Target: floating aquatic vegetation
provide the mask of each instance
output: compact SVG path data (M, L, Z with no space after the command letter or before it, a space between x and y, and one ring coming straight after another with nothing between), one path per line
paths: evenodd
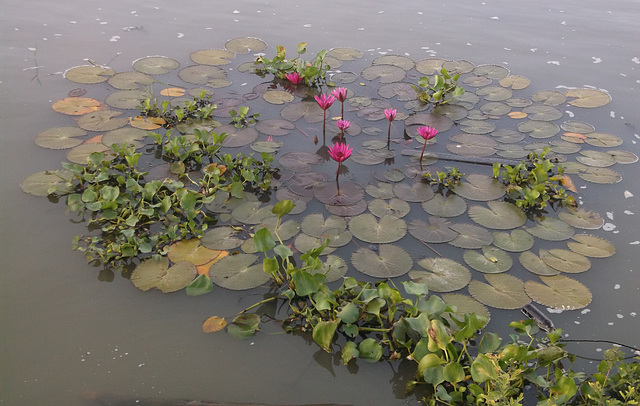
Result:
M475 280L470 283L468 288L471 296L485 305L492 307L503 309L519 309L532 301L525 291L525 283L518 278L507 274L485 274L484 276L488 283L480 282Z

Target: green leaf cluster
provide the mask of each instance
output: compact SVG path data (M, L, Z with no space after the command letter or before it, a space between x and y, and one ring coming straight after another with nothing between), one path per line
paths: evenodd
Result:
M166 100L161 102L154 98L148 98L142 101L138 107L143 117L157 117L165 120L164 128L171 128L178 124L186 122L190 120L202 120L211 119L213 111L217 108L217 105L210 102L209 100L211 96L207 95L205 91L201 91L198 96L194 96L192 100L184 101L184 107L173 106L170 101Z
M451 190L460 183L461 179L464 175L457 167L451 167L447 172L441 171L437 171L434 176L431 172L427 172L423 174L422 179L423 182L426 182L432 185L437 185L440 190L446 188Z
M247 106L240 106L238 111L234 110L230 110L229 114L232 119L233 123L236 128L244 128L248 126L256 123L256 121L260 115L259 113L255 113L251 115L248 115L250 108Z
M427 76L419 78L418 86L411 84L419 100L424 103L436 106L447 104L456 98L462 96L466 90L463 87L456 85L461 73L457 73L452 76L444 67L440 71L440 75L436 74L431 78Z
M285 74L296 72L302 77L305 84L309 86L319 86L325 83L326 79L326 73L331 67L324 62L327 52L325 49L317 53L314 59L309 61L302 59L301 55L305 54L307 49L307 42L302 42L298 44L296 57L290 60L286 58L286 49L281 45L277 46L276 55L270 59L263 56L258 56L254 63L256 66L256 73L263 77L267 74L271 74L280 79L285 79Z

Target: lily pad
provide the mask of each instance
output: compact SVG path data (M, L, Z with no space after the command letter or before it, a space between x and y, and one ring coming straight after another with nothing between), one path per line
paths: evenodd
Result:
M470 76L463 79L463 83L472 87L482 87L490 85L493 81L492 79L486 77L478 76Z
M289 152L282 155L278 161L281 166L294 172L299 173L310 172L314 169L311 165L323 164L324 160L320 155L299 151L301 152Z
M282 118L291 122L295 122L299 119L304 118L306 122L310 124L319 123L323 122L324 112L315 101L301 101L301 102L290 104L286 106L281 110L280 114Z
M263 153L261 152L272 154L276 154L279 148L280 148L284 145L282 142L270 141L258 141L251 144L251 149L257 152Z
M531 98L534 102L542 103L542 104L550 106L556 106L561 104L566 101L566 97L563 93L556 91L540 91L533 94Z
M559 119L563 116L563 112L560 110L552 106L540 105L535 105L523 109L524 113L528 114L528 119L536 121L547 121L545 122L553 121Z
M84 141L78 137L86 136L87 132L77 127L54 127L41 132L35 137L34 142L40 147L52 149L65 149L74 147L81 144Z
M254 230L258 230L262 228L267 228L275 238L276 232L282 241L286 241L292 238L298 234L301 229L301 225L296 221L292 219L280 222L280 223L276 231L276 226L278 218L274 216L268 218L259 225L255 226Z
M468 119L466 120L462 120L459 124L462 131L468 134L472 134L476 135L487 134L495 130L495 126L492 122L481 120L476 120ZM469 142L472 138L468 138ZM480 136L476 138L481 138ZM450 137L450 139L454 137Z
M191 60L197 64L208 65L213 65L218 66L225 65L231 63L230 60L235 58L235 53L226 50L218 49L210 49L206 50L202 50L194 52L190 56Z
M375 171L373 175L377 180L384 182L399 182L405 179L405 175L401 170L397 168L393 168L383 171L385 172L379 171Z
M95 84L105 82L116 73L113 69L107 67L90 65L85 65L71 68L64 72L63 76L67 79L75 83L90 84Z
M525 282L525 289L527 294L535 301L545 306L558 309L567 310L576 310L587 306L591 301L592 295L589 289L578 281L563 275L557 275L553 276L539 276L544 284L533 281L529 281Z
M68 97L57 101L52 104L52 109L60 113L70 115L81 115L100 110L101 104L98 100L90 98L74 97Z
M470 218L475 222L487 228L493 229L506 230L517 228L525 224L527 219L525 213L519 208L512 203L500 201L487 201L488 208L476 205L469 207L468 213Z
M459 223L449 227L460 234L454 239L448 243L458 248L473 249L478 249L493 242L493 236L487 229L469 224Z
M104 134L102 138L102 143L105 145L110 146L114 144L127 144L132 145L136 148L138 148L142 145L138 142L147 138L147 132L143 130L131 127L122 128L110 131Z
M390 199L395 197L392 184L383 182L379 182L377 186L370 184L365 187L365 192L372 197L382 199Z
M505 145L500 145L496 147L498 150L496 154L502 158L513 159L521 159L526 157L529 155L530 151L524 149L521 145L513 144L509 144ZM521 136L524 138L524 135Z
M166 74L172 70L176 69L180 66L179 62L173 59L167 57L161 56L151 56L135 60L132 66L136 71L147 74L152 75Z
M259 134L257 130L252 127L248 127L239 129L234 126L229 124L217 128L216 132L221 133L226 131L227 135L222 144L225 147L242 147L248 145L253 142L258 138Z
M529 228L525 228L525 230L534 236L547 241L559 241L566 240L572 237L574 233L573 227L559 219L551 217L547 217L542 220L537 220L535 226Z
M593 183L602 184L614 184L620 182L622 179L622 175L618 172L608 168L589 167L583 171L578 172L578 176L582 179Z
M413 270L409 272L409 276L413 281L426 284L430 291L439 292L452 292L463 288L468 285L472 278L471 273L465 266L453 260L446 258L423 258L416 263L428 271L419 271Z
M628 151L614 150L609 150L608 153L614 157L616 163L625 164L632 164L638 162L638 156L635 154Z
M532 248L535 242L533 236L525 231L517 228L510 233L504 232L494 232L493 235L494 238L493 243L497 247L510 252L521 252L526 251Z
M496 116L496 117L504 115L511 111L511 107L506 104L498 102L491 102L483 104L480 108L480 111L485 114L491 116Z
M433 216L429 218L428 223L420 219L415 219L410 222L408 228L409 233L416 238L427 243L442 243L451 241L457 237L458 233L450 228L452 224L449 220Z
M271 90L263 93L263 99L268 102L272 104L280 105L291 102L295 99L294 95L288 92L280 90Z
M84 143L73 148L68 151L65 158L71 162L86 165L89 157L92 153L97 152L104 152L105 154L104 160L112 160L115 156L109 147L101 143Z
M397 198L392 198L388 201L379 198L373 200L368 203L368 208L371 213L376 217L380 218L386 215L395 216L393 217L401 218L405 216L410 212L410 208L409 204L405 201Z
M566 92L565 96L570 99L568 103L573 106L585 108L594 108L603 106L607 104L611 101L611 97L608 93L595 89L571 89Z
M564 273L579 273L587 271L591 266L591 262L587 257L572 251L561 249L551 249L549 250L540 250L539 254L544 263L550 267Z
M505 194L506 190L505 186L497 180L489 176L481 174L470 174L465 177L465 181L455 187L454 192L463 198L476 201L487 201L499 199Z
M184 261L178 262L169 268L169 260L163 257L158 260L151 258L140 263L133 271L130 279L135 287L143 291L147 291L153 288L157 288L164 293L171 293L183 289L191 283L197 275L196 267L192 263Z
M143 88L153 83L154 79L153 77L143 73L139 72L120 72L122 73L117 73L109 78L108 83L112 86L117 89L124 90L135 90Z
M219 87L220 81L226 81L227 77L227 74L225 70L217 66L201 65L194 65L182 69L178 72L178 76L185 82L198 85L205 85L213 87Z
M410 255L402 248L398 246L390 244L381 244L377 252L367 248L360 248L354 252L351 257L351 263L357 270L367 275L380 278L391 278L403 275L409 272L413 265L413 261Z
M585 143L597 147L605 147L607 148L619 146L623 143L622 139L616 136L609 134L603 133L593 132L585 135Z
M168 257L172 262L177 263L181 261L187 261L197 266L202 265L211 261L220 255L222 251L209 249L202 245L199 238L193 238L188 240L182 240L171 245L168 253Z
M302 172L297 174L289 181L287 185L290 191L297 195L312 198L314 195L314 188L324 186L329 179L329 175L321 172Z
M294 239L294 246L296 250L300 252L305 253L320 246L325 242L326 238L321 238L313 237L303 233L301 233ZM321 255L328 255L335 251L335 248L331 247L327 247L322 251Z
M400 82L405 78L406 74L406 70L402 68L396 66L390 65L375 65L365 68L361 73L361 77L365 79L370 81L374 80L379 79L380 83L385 83Z
M264 134L274 136L283 136L288 134L296 128L294 124L288 120L278 119L267 119L258 121L255 127L258 131Z
M568 242L568 248L572 251L587 257L600 258L606 258L615 254L616 250L614 245L605 239L591 235L585 234L577 234L571 238L577 242Z
M464 119L468 114L468 110L462 106L451 104L447 104L445 105L441 105L433 108L432 113L438 116L443 116L448 118L453 121L458 121Z
M330 283L339 280L345 276L348 270L348 266L345 260L338 256L334 255L327 255L325 259L321 268L317 270L310 271L311 274L316 274L316 273L325 275L326 282Z
M475 313L476 315L485 319L487 323L490 319L490 313L487 307L469 295L457 293L445 293L440 296L446 304L450 306L454 306L456 309L455 314L463 318L465 314Z
M517 75L509 75L499 80L500 85L505 87L509 87L515 90L521 90L527 88L530 84L530 80L525 77Z
M77 126L88 131L110 131L124 126L128 124L128 118L124 117L120 117L123 113L118 111L108 110L102 110L94 112L88 113L82 116L78 121Z
M347 223L343 218L336 216L329 216L325 219L323 213L314 213L305 217L300 226L303 233L318 238L329 238L329 232L334 235L341 233L347 230Z
M528 133L532 138L541 139L553 137L555 135L559 132L559 127L555 124L551 122L543 121L530 120L520 123L517 128L520 132L524 133Z
M475 93L479 96L483 96L484 100L494 102L507 100L513 96L513 92L509 89L504 87L496 86L487 86L477 90Z
M564 140L554 140L550 142L551 147L551 151L560 154L571 154L579 152L582 148L579 144L568 142Z
M493 155L496 151L497 142L490 137L474 134L459 134L450 137L449 140L453 143L447 144L446 148L451 152L458 155L467 156L474 156L481 157Z
M382 86L378 89L378 94L382 97L386 98L390 98L397 97L398 101L408 101L416 99L416 92L413 88L410 83L402 82L397 82L393 83L389 83Z
M473 74L477 76L484 76L493 79L498 80L508 76L509 74L509 70L503 66L495 65L480 65L473 70Z
M341 47L337 48L333 48L326 54L341 61L351 61L360 58L364 55L359 50L352 48Z
M518 309L531 302L531 300L525 290L525 285L523 281L514 276L506 274L485 274L485 278L489 284L473 280L469 285L469 291L472 297L484 304L488 306L503 309Z
M57 191L65 192L64 183L73 177L73 172L66 170L45 170L29 175L22 181L20 186L24 192L36 196L46 196Z
M468 61L464 60L453 60L451 61L447 61L442 65L450 74L459 73L463 74L472 72L475 68L474 64Z
M417 62L415 68L419 72L425 75L432 75L436 73L439 73L443 66L446 60L433 58L431 59L425 59Z
M599 229L604 224L604 220L598 213L581 208L576 209L569 209L569 211L563 211L558 213L558 218L571 226L582 229Z
M140 90L123 90L111 93L106 97L105 102L107 105L113 108L124 109L135 109L139 107L142 103L142 101L149 97L148 93Z
M378 220L371 214L367 213L353 217L349 223L349 229L355 237L365 242L383 244L397 241L404 237L407 231L407 225L405 221L393 216L384 216Z
M352 72L341 72L334 74L331 78L334 83L341 84L347 84L355 82L358 78L358 77L359 76ZM332 65L334 64L329 65L333 68L336 68L340 66L341 62L338 63L340 64Z
M443 195L437 192L432 199L422 203L422 208L428 213L434 216L443 217L455 217L464 213L467 209L467 205L465 200L456 194Z
M239 254L237 255L231 255L224 258L212 265L209 272L210 278L214 283L224 288L232 290L242 290L251 289L260 286L270 280L269 274L264 273L262 263L256 263L258 256L253 254Z
M231 214L234 219L245 224L260 224L270 217L276 216L271 211L274 205L268 205L262 206L262 202L246 202L239 205L233 209Z
M576 161L589 166L602 168L611 166L615 164L616 162L615 158L611 155L605 152L590 150L584 150L579 153L583 156L576 157Z
M414 68L415 62L410 58L405 56L399 55L384 55L373 60L371 65L391 65L396 66L408 71Z
M397 197L408 202L417 202L419 203L430 200L435 195L431 186L427 183L419 181L410 185L406 183L398 183L393 185L393 191Z
M232 39L226 42L225 48L237 54L248 54L250 50L257 53L262 52L267 48L267 44L262 40L258 38L252 37L241 37Z
M454 124L453 120L449 117L443 114L431 112L432 113L420 113L409 116L404 122L406 127L405 131L412 137L420 137L416 130L420 126L429 126L434 128L440 132L448 131ZM412 131L409 131L409 127L411 127Z
M232 250L238 247L243 243L242 239L236 238L239 232L230 226L220 226L209 229L203 236L201 240L201 244L206 247L213 250Z
M562 123L561 127L564 131L576 133L585 134L591 133L595 131L595 127L590 124L582 122L569 120Z
M479 272L488 273L500 273L508 271L512 267L513 262L509 254L499 248L487 245L482 247L482 253L474 250L466 250L463 255L465 262L471 267Z
M340 189L334 182L328 182L321 186L314 188L314 195L316 199L323 203L331 205L342 206L349 206L354 205L364 198L364 189L359 185L352 182L344 182L340 184Z
M346 217L352 217L360 214L364 212L367 208L367 204L365 200L361 200L356 203L352 205L344 205L340 206L332 205L325 204L325 209L330 213L337 216Z
M531 251L525 251L520 254L519 259L520 264L526 269L534 274L546 276L551 276L559 274L559 271L548 266L539 256L535 254Z
M508 129L499 129L491 133L491 135L497 141L501 143L508 144L518 143L524 139L524 135L520 132Z

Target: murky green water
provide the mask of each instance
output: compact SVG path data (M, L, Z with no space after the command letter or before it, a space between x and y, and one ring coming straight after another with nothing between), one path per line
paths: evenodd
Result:
M358 374L302 338L288 335L259 335L248 341L238 341L224 334L206 335L199 330L204 318L248 306L261 296L261 290L238 293L215 289L215 293L195 298L180 294L142 293L121 277L104 284L80 254L70 250L70 239L85 228L72 222L65 206L23 194L17 186L27 174L57 166L64 154L34 146L32 137L47 128L69 124L69 118L52 111L50 103L64 97L75 86L61 77L60 72L91 59L120 71L130 70L131 61L147 55L166 55L187 64L189 53L201 49L222 47L229 38L255 36L269 42L271 54L279 43L292 50L299 41L307 41L311 52L344 45L362 50L368 62L385 53L406 54L415 60L431 57L468 60L476 64L502 64L533 82L526 92L589 86L604 89L614 97L610 104L587 113L564 106L565 115L578 114L601 132L613 133L625 141L621 147L638 155L639 123L637 113L640 66L637 32L640 4L626 0L610 4L591 1L522 3L502 2L448 2L426 5L416 2L396 4L373 2L307 4L300 2L264 3L195 2L130 4L120 1L104 4L35 2L23 3L4 1L0 27L1 158L2 188L1 244L4 262L0 273L1 369L0 404L81 405L94 394L134 399L158 397L237 402L293 403L326 402L372 405L404 404L401 365L357 363ZM593 291L593 301L585 310L551 315L555 324L572 338L608 339L637 346L640 279L637 266L639 231L637 165L616 166L624 181L613 186L579 183L583 205L601 214L609 225L597 234L616 243L617 253L578 278ZM494 321L521 317L520 313L492 310ZM589 356L598 356L603 345L575 347Z

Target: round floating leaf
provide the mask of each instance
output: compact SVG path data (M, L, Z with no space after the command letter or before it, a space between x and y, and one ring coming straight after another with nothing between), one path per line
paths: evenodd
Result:
M569 211L563 211L558 214L559 219L574 227L582 229L599 229L604 224L604 220L598 213L581 208L576 209L569 209Z
M138 90L121 90L123 91L114 92L108 95L105 100L105 103L111 107L121 109L135 109L139 107L142 103L142 101L148 98L148 93Z
M525 213L519 208L512 203L500 201L487 201L488 208L481 206L471 206L468 211L470 218L477 223L487 228L493 229L506 230L516 228L524 225L527 219Z
M342 206L349 206L354 205L364 198L364 189L359 185L352 182L345 182L341 184L339 190L335 183L330 182L314 188L314 195L320 202L331 205Z
M530 120L541 121L553 121L558 119L563 116L563 112L553 106L537 105L535 106L531 106L523 109L523 112L527 113Z
M453 143L447 144L446 148L451 152L458 155L467 156L474 156L481 157L493 155L496 151L497 142L489 137L472 134L459 134L450 137L449 140Z
M91 98L73 97L69 97L57 101L52 104L52 109L60 113L71 115L81 115L99 110L101 105L99 101Z
M290 104L286 106L281 110L280 114L283 119L293 122L297 121L299 119L304 117L306 122L310 124L323 122L324 112L315 101L301 101L301 102Z
M194 132L195 129L208 132L222 126L220 122L210 119L195 119L182 122L176 125L176 129L183 135L191 136ZM219 133L223 131L215 130ZM233 131L236 131L235 126Z
M207 263L211 261L220 255L222 251L209 249L201 245L199 238L193 238L188 240L182 240L171 245L168 253L168 257L172 262L177 263L181 261L186 261L198 266Z
M229 64L231 62L230 59L235 59L235 53L226 50L216 49L210 49L206 50L202 50L194 52L190 56L191 60L197 64L208 65L213 65L217 66Z
M71 68L64 72L64 77L72 82L86 84L95 84L107 81L115 72L113 69L101 66L85 65Z
M211 333L215 332L222 331L227 325L225 318L221 318L218 316L214 316L204 320L202 328L204 333Z
M520 264L526 269L531 272L538 275L549 276L556 275L560 272L550 267L537 255L530 251L525 251L520 254L519 259Z
M313 213L304 218L300 226L302 231L306 234L318 238L329 238L328 233L331 232L331 234L336 235L346 231L347 227L347 223L343 218L335 216L329 216L325 219L322 213Z
M406 183L398 183L393 185L393 191L397 197L408 202L417 202L419 203L430 200L435 195L431 186L427 183L419 181L410 185Z
M139 141L144 140L147 136L147 132L143 130L135 128L130 127L126 127L110 131L103 135L102 139L102 143L105 145L110 146L114 144L125 144L134 145L137 149L140 145Z
M479 76L484 76L493 79L498 80L508 76L509 74L509 70L503 66L495 65L480 65L473 70L473 74Z
M470 76L465 78L464 77L463 83L470 86L475 87L482 87L490 85L493 81L492 79L486 77L476 76Z
M556 106L561 104L566 101L566 96L560 92L556 91L539 91L532 95L531 100L550 106Z
M622 175L618 172L608 168L588 167L584 171L578 172L578 176L582 179L593 183L602 184L614 184L620 182L622 179Z
M257 130L252 127L248 127L239 129L234 126L230 124L223 126L217 128L216 132L221 133L226 132L227 136L224 140L222 144L225 147L242 147L247 145L253 142L258 138L259 134Z
M611 155L605 152L590 150L584 150L579 153L583 156L576 157L576 161L589 166L602 168L611 166L615 164L616 162L615 158Z
M594 108L603 106L607 104L611 101L611 97L609 94L599 90L593 89L571 89L566 92L565 96L571 99L568 103L573 106L587 108Z
M591 133L595 131L595 127L590 124L576 121L569 121L562 122L561 127L564 131L576 133L585 134Z
M120 72L122 73L117 73L109 78L108 83L112 86L117 89L124 90L134 90L142 88L149 85L153 83L154 81L153 77L143 73L139 72Z
M125 126L128 122L128 118L120 117L123 113L118 111L108 110L102 110L83 115L78 121L78 126L83 129L89 131L110 131Z
M380 181L385 182L399 182L404 180L405 175L401 170L396 168L391 168L393 169L388 169L383 172L379 171L374 171L374 177Z
M480 111L485 114L491 116L501 116L506 114L511 111L511 107L506 104L498 102L490 102L484 104L480 107Z
M462 131L469 134L487 134L491 132L495 129L495 125L491 122L487 121L467 119L460 122L459 124ZM472 142L471 140L474 138L482 138L480 137L468 137L466 142ZM454 137L450 137L450 141L451 139Z
M378 89L378 93L381 97L388 98L392 98L397 96L398 101L408 101L416 99L416 92L413 88L410 83L402 82L398 82L394 83L389 83L382 86Z
M380 278L391 278L403 275L410 271L413 265L413 261L410 255L402 248L398 246L390 244L381 244L377 252L367 248L360 248L353 253L351 257L351 261L354 267L359 271L367 275Z
M258 131L264 134L274 136L283 136L288 134L296 128L294 124L288 120L278 119L259 120L255 127Z
M449 220L433 216L431 216L428 223L427 223L420 219L415 219L410 222L408 228L409 233L416 238L427 243L441 243L448 242L454 239L458 236L458 233L449 227L453 224Z
M404 122L406 127L413 126L411 133L407 127L404 131L408 132L411 137L418 137L417 128L419 126L429 126L434 128L441 132L448 131L454 124L451 118L445 115L432 112L433 113L420 113L409 116Z
M573 143L562 140L554 140L550 142L552 152L560 154L571 154L576 153L580 151L582 147L578 144Z
M245 224L259 224L265 221L267 218L275 216L271 211L273 205L262 206L262 202L246 202L239 205L231 211L232 217L236 220Z
M425 283L430 291L439 292L450 292L458 290L468 285L471 280L471 273L466 267L455 261L447 258L423 258L416 263L429 272L412 270L409 274L410 279L419 283Z
M200 85L207 85L213 87L219 87L217 83L221 80L226 80L227 74L225 70L217 66L201 65L195 65L184 68L178 72L178 76L185 82Z
M361 200L356 203L352 205L345 205L341 206L331 205L326 204L325 209L332 214L337 216L346 217L352 217L362 213L367 209L367 204L365 200Z
M507 129L500 129L491 133L491 136L495 138L498 142L506 144L511 144L520 142L524 139L524 135L521 133L513 130Z
M212 265L209 272L210 278L214 283L224 288L234 290L243 290L255 288L265 283L270 280L269 275L263 271L263 267L261 263L255 264L259 256L251 254L240 254L236 255L231 255L224 258Z
M561 272L568 273L579 273L587 271L592 266L588 258L578 253L562 249L552 249L550 250L539 250L540 257L546 265Z
M606 240L592 235L584 234L577 234L571 238L577 242L568 242L569 249L579 254L581 254L587 257L600 258L605 258L614 255L616 250L613 244Z
M303 233L301 233L294 239L294 246L296 250L300 252L305 253L320 246L325 242L326 238L321 238L313 237ZM331 247L327 247L322 251L321 255L327 255L332 253L336 249Z
M370 66L364 69L361 73L362 78L372 81L373 80L379 79L380 83L387 83L398 82L402 81L406 77L406 73L405 69L396 66L390 65L373 65L375 66Z
M593 132L586 134L585 142L590 145L598 147L615 147L620 145L624 142L622 139L616 136L610 134Z
M488 306L503 309L517 309L522 307L531 302L531 300L525 290L525 285L523 281L516 277L506 274L486 274L485 278L489 284L473 280L469 285L469 292L475 299Z
M282 142L268 141L258 141L251 144L251 149L257 152L263 152L271 154L277 153L278 149L284 145Z
M185 89L181 88L172 87L170 88L165 88L160 91L160 94L167 97L181 97L185 95L186 93Z
M322 164L325 160L319 155L306 152L289 152L284 154L280 157L278 162L283 168L299 173L311 172L313 169L312 165Z
M553 241L560 241L568 239L572 237L574 233L574 229L568 224L556 218L551 217L547 217L542 220L537 220L535 226L524 229L534 236L544 240Z
M364 55L356 49L350 48L341 47L339 48L334 48L330 50L327 54L329 56L337 59L341 61L351 61L358 58L360 58Z
M403 200L395 198L390 199L388 202L380 198L378 198L369 202L368 207L369 211L378 218L388 215L396 217L401 218L407 215L410 211L410 207L408 203Z
M407 225L404 220L391 216L383 216L379 221L371 214L366 213L353 217L349 223L349 229L355 237L363 241L371 243L390 243L401 239L407 233Z
M443 217L455 217L464 213L467 209L467 205L465 200L456 194L451 194L447 196L437 193L436 193L434 197L428 201L422 203L422 208L428 213L434 216Z
M496 247L486 245L482 247L482 254L474 250L466 250L463 255L465 262L474 269L480 272L487 273L500 273L508 271L513 266L513 261L508 253Z
M544 284L528 280L525 284L526 293L535 301L545 306L565 310L573 310L585 307L591 302L592 296L590 290L585 286L579 282L563 275L557 275L553 276L539 276Z
M206 247L213 250L232 250L240 246L244 241L235 236L239 233L234 228L227 226L220 226L212 228L205 233L201 240L201 244Z
M73 148L68 151L66 158L71 162L80 164L85 165L90 155L95 152L104 152L105 154L104 160L112 160L114 156L109 147L101 143L84 143Z
M78 137L86 136L87 132L77 127L55 127L42 131L35 137L34 142L40 147L52 149L67 149L81 144L84 141Z
M446 293L441 295L441 297L446 304L456 308L455 314L464 318L465 314L475 313L476 315L485 319L488 324L490 317L490 312L484 305L472 297L465 294L453 293Z
M325 275L326 281L327 283L333 282L339 280L345 276L348 270L348 266L345 260L338 256L334 255L327 255L320 269L310 271L311 274L321 274Z
M163 126L167 122L163 118L157 117L149 117L137 116L129 119L129 123L132 127L137 128L143 130L154 130L159 128Z
M521 252L526 251L532 248L534 244L534 239L532 235L523 230L518 229L511 232L512 233L502 232L494 232L493 235L494 239L493 244L499 248L511 252Z
M455 224L449 227L460 234L454 239L448 243L458 248L473 249L478 249L483 247L483 246L491 244L493 240L492 234L487 229L469 224Z
M407 71L411 70L415 66L415 62L410 58L405 56L397 55L384 55L373 60L372 65L391 65L399 67Z
M464 119L468 114L468 110L461 106L450 104L442 105L433 108L432 113L437 116L441 116L446 117L453 121L458 121Z
M500 85L506 87L510 87L514 90L521 90L527 88L530 84L530 80L525 77L517 75L510 75L503 78L499 81Z
M197 275L196 267L191 263L185 261L179 262L169 268L169 260L163 257L158 260L151 258L140 263L133 271L130 278L135 287L143 291L147 291L153 288L157 288L164 293L171 293L183 289L193 281Z
M478 201L487 201L499 199L505 194L506 190L505 186L497 180L489 176L480 174L469 174L463 182L455 187L454 192L460 196L466 199Z
M22 181L20 186L24 192L36 196L47 196L52 193L59 190L65 192L64 186L66 181L71 179L73 175L72 171L62 170L48 170L35 173L28 176Z
M450 74L459 73L463 74L465 73L469 73L473 71L475 67L475 65L468 61L464 60L458 60L456 61L447 61L442 65Z
M616 163L625 164L630 164L634 163L638 161L638 156L628 151L614 150L609 150L608 153L613 156L616 162Z
M288 92L279 90L271 90L263 93L263 99L268 102L272 104L280 105L291 102L295 99L294 95Z
M456 98L453 104L461 106L468 110L472 110L480 100L479 96L474 93L470 92L466 92L460 97Z
M139 72L148 74L153 75L165 74L173 70L178 68L180 64L175 60L167 57L159 56L151 56L135 60L132 66L135 70Z
M303 172L297 174L289 181L288 186L291 192L300 196L312 198L314 194L314 188L325 185L330 176L325 173L313 172Z
M505 103L514 108L523 108L531 105L532 103L531 101L527 99L517 98L511 98L509 99L504 101Z
M555 124L550 122L529 120L521 123L517 127L520 132L524 133L528 133L532 138L541 139L553 137L555 135L559 132L559 127Z
M484 100L496 102L499 101L503 101L509 99L514 95L510 89L498 86L488 86L478 89L475 93L479 96L483 96Z
M370 184L365 187L365 190L367 194L375 198L384 199L390 199L395 197L393 190L393 185L389 183L379 182L377 186Z
M257 53L262 52L267 48L267 44L262 40L258 38L252 37L243 37L232 39L226 42L225 48L237 54L247 54L250 50Z
M417 71L425 75L432 75L436 73L440 73L444 63L448 61L445 60L432 58L434 59L428 59L422 60L417 62L415 68Z
M521 145L508 144L506 145L502 145L496 146L498 150L497 155L503 158L512 159L519 159L527 157L530 151L524 149ZM522 137L524 138L524 134Z

